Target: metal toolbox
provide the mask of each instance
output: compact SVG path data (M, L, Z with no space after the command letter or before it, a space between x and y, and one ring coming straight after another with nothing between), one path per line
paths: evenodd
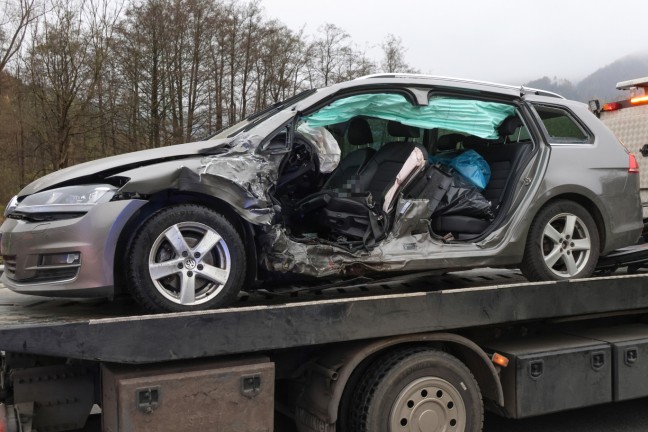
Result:
M486 345L488 350L502 354L509 358L509 365L501 370L501 377L505 398L505 414L510 417L521 418L612 401L612 383L611 348L609 344L589 339L568 335L553 335L536 338L531 340L523 339L495 342Z
M609 343L612 347L613 371L613 395L615 401L620 401L648 396L648 351L648 325L642 324L634 324L621 326L585 330L571 333L575 335Z
M230 431L240 430L242 424L248 432L269 432L273 430L274 410L274 364L262 357L243 360L197 362L181 366L149 366L141 368L122 365L102 365L102 430L106 432L157 431L193 431L197 430Z

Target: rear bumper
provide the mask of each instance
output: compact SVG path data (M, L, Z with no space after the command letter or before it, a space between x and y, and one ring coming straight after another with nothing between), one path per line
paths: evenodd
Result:
M122 230L134 213L147 202L140 200L129 200L98 204L83 216L71 219L43 222L33 222L11 219L7 219L0 228L0 252L3 256L5 268L0 280L6 287L19 293L68 297L112 297L114 293L114 262L116 245ZM71 256L79 253L79 262L61 263L47 265L43 257L48 255Z

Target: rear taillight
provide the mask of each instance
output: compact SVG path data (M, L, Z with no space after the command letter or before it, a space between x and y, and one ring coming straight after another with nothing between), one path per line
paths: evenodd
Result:
M622 107L621 103L617 102L610 102L612 103L608 103L604 104L602 110L607 112L608 111L613 111L620 110Z
M631 173L635 173L635 174L639 173L639 166L636 158L634 154L630 152L629 157L629 163L628 172Z

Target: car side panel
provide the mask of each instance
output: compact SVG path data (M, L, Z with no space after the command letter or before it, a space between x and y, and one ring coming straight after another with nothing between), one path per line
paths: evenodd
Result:
M594 136L593 143L566 144L550 142L552 153L542 187L536 199L537 205L541 206L552 198L562 194L576 193L585 197L595 204L601 214L605 228L605 243L602 248L603 254L635 243L642 229L641 204L639 194L639 175L628 173L629 155L617 139L595 116L589 112L584 104L564 100L565 105L581 119Z

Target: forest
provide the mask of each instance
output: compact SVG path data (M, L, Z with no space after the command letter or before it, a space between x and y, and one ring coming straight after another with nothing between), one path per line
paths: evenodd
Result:
M52 171L93 159L132 151L200 140L254 112L306 89L321 87L376 72L414 72L405 61L401 41L396 35L386 34L384 40L377 42L382 58L369 58L365 49L355 45L345 30L333 24L322 25L314 35L291 29L280 21L269 17L261 1L207 0L0 0L0 202L4 204L26 184Z

